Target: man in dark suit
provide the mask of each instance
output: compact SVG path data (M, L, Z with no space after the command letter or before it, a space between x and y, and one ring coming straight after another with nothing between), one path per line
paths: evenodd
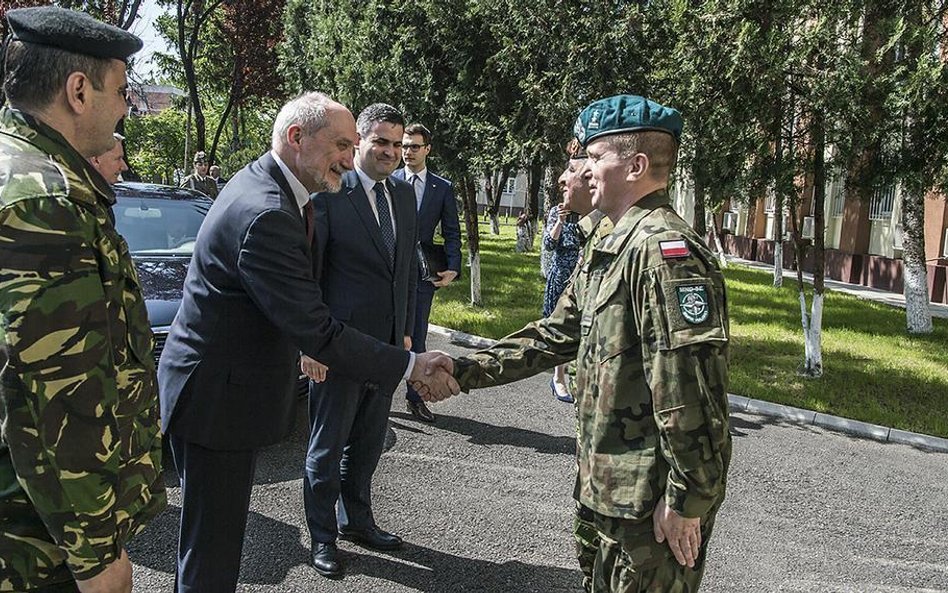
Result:
M437 289L447 285L459 276L461 268L461 241L457 208L452 183L427 169L427 158L431 150L432 133L421 123L414 123L406 127L402 142L402 156L406 167L395 172L394 176L410 183L414 190L418 220L418 240L433 244L436 227L440 226L448 269L439 273L440 279L433 281L418 279L414 323L412 334L412 351L419 353L425 352L429 318L434 294ZM407 410L415 417L426 422L432 422L436 419L416 390L408 386L406 397Z
M358 141L354 170L344 176L341 192L317 194L313 200L317 214L317 251L323 297L334 317L379 340L409 350L414 319L414 297L417 278L415 253L416 219L414 194L406 183L389 177L399 163L404 121L396 108L379 102L364 109L357 120ZM304 474L304 506L314 548L313 567L323 576L336 577L343 575L335 544L338 534L374 549L394 549L401 545L401 538L378 528L371 509L371 481L382 452L394 387L390 385L369 384L339 372L329 363L325 382L311 382L309 394L311 433ZM304 366L314 363L304 358Z
M432 392L442 394L457 386L440 373L451 368L440 358L410 358L404 350L367 336L331 317L316 281L318 258L313 257L315 222L310 193L339 190L342 175L352 167L352 150L357 139L354 119L348 109L320 93L307 93L287 103L275 119L271 151L236 174L212 206L198 235L181 302L160 360L159 375L162 428L169 437L175 466L181 479L182 507L175 590L181 593L231 593L236 586L257 450L285 438L293 423L298 352L323 360L340 376L357 377L390 392L404 378L427 381Z

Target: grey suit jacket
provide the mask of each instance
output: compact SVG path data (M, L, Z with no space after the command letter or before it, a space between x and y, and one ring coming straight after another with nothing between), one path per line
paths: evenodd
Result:
M393 214L396 227L396 242L394 268L390 264L378 223L356 172L352 171L344 176L342 190L336 194L318 193L313 199L316 210L317 227L315 252L319 260L316 265L321 271L320 284L325 301L334 317L379 340L401 346L404 337L413 334L417 277L415 253L416 233L415 199L411 186L390 176L386 182L392 197Z

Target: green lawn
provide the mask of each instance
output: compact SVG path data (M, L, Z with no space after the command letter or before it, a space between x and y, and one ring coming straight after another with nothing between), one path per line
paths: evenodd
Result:
M937 436L948 437L948 320L935 319L935 332L929 336L914 337L906 335L903 310L832 292L826 293L823 340L824 378L814 380L801 378L796 372L803 359L803 341L795 279L785 277L785 287L775 291L770 274L733 265L727 269L732 337L731 393ZM504 226L500 238L491 235L481 226L482 287L483 307L470 307L468 276L437 294L431 318L432 323L491 338L499 338L541 315L544 282L539 273L538 253L515 254L514 226Z

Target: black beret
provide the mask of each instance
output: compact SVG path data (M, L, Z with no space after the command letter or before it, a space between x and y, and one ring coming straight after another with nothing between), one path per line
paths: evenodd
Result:
M54 6L43 6L9 10L6 14L13 40L48 46L79 54L100 58L108 58L127 61L128 57L143 48L142 39L120 28L99 21L85 13L69 10Z

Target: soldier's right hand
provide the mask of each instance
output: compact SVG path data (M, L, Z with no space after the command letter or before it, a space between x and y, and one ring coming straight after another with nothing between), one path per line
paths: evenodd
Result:
M90 579L77 581L77 587L81 593L132 593L132 566L126 552L123 547L120 557L109 565L98 575Z

